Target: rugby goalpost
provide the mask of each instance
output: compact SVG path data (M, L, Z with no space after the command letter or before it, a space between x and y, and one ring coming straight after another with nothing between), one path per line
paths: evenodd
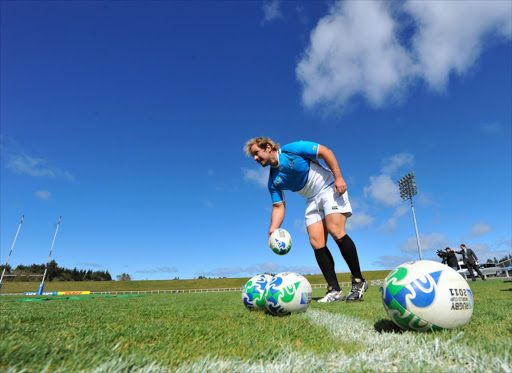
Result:
M16 241L22 224L24 219L24 214L22 217L15 236L14 240L9 253L5 266L0 277L0 290L2 287L2 281L4 277L7 266L14 247Z
M37 295L42 295L43 293L45 277L46 275L52 252L55 241L57 235L61 220L61 217L59 217L59 219L54 236L51 247L47 262L44 273L42 279L42 281L36 294Z

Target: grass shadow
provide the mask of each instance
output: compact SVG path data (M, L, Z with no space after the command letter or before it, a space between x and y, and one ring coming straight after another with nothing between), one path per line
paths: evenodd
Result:
M391 320L387 319L382 319L380 320L374 324L374 327L377 332L381 334L384 333L401 333L405 332L394 323Z
M264 312L266 316L275 317L287 317L291 316L292 313L291 312L286 314L282 314L280 315L274 314L268 311L268 310L264 310L266 311Z

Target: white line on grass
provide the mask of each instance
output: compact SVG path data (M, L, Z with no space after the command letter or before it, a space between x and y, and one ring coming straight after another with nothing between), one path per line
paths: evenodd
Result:
M365 370L378 371L423 371L500 372L512 372L512 366L508 355L498 358L492 358L457 341L462 334L462 332L450 340L443 341L436 338L432 340L428 334L411 332L401 333L379 333L372 325L353 318L337 314L313 310L309 310L302 315L314 324L325 328L335 337L347 342L353 342L366 349L347 358L339 368L357 371Z
M363 371L382 372L496 372L512 372L512 366L508 355L498 358L487 356L457 341L462 333L445 342L437 338L433 339L426 333L379 333L371 323L363 322L357 319L323 311L309 310L300 316L308 319L315 325L325 329L333 336L345 342L357 344L363 351L347 356L342 352L333 352L326 354L299 354L285 347L279 356L271 362L249 362L217 359L209 356L181 367L176 371L181 373L190 371L267 373L282 372L359 372Z
M434 372L512 372L512 365L508 355L499 358L490 357L457 341L462 333L449 340L443 341L437 338L433 339L426 333L407 332L403 333L379 333L371 323L341 315L318 310L310 310L298 316L308 319L313 325L329 332L332 336L345 342L357 344L361 351L348 355L338 351L322 354L300 354L285 346L280 354L271 361L248 361L233 359L226 360L208 355L200 359L180 365L176 371L153 363L148 366L138 366L131 358L125 359L121 358L108 362L88 372L131 373L201 372L224 373L285 373L299 372L303 373L332 372ZM326 332L318 330L319 334Z

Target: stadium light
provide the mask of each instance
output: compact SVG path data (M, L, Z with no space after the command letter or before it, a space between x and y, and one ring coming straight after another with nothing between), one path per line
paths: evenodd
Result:
M417 195L417 188L415 180L415 176L413 171L412 171L397 182L400 190L400 194L403 201L410 199L414 223L417 243L419 255L420 260L423 260L422 255L416 220L414 210L412 197Z

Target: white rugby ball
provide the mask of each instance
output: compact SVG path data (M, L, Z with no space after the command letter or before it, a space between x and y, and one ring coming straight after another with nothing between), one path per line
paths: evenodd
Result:
M427 260L419 260L402 264L392 271L385 279L385 284L381 290L384 307L388 315L395 324L404 330L423 331L429 330L452 329L464 325L469 322L473 312L474 304L472 292L466 280L455 270L441 263Z
M283 272L274 276L267 286L264 294L265 302L265 306L268 312L276 316L283 316L295 313L305 312L311 303L312 297L312 288L308 280L303 276L299 274L291 272Z
M266 288L268 284L271 280L273 276L266 274L260 274L250 279L244 286L242 292L242 300L246 308L252 311L261 310L265 310L265 304L264 293Z
M270 244L273 252L279 255L283 255L287 254L290 250L292 246L292 239L290 233L284 229L280 228L272 232L270 236Z

